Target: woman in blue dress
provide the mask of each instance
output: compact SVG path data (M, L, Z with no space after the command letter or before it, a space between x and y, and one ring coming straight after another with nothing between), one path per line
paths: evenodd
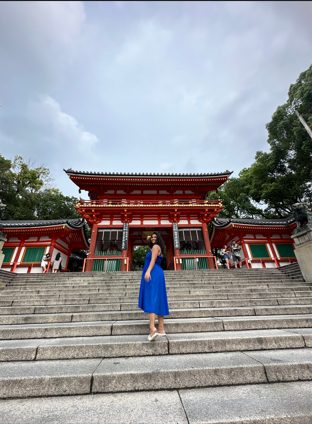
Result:
M165 278L163 270L161 266L164 250L164 243L160 235L154 232L149 240L149 245L150 249L147 253L145 259L142 275L140 288L138 305L144 312L149 314L149 333L148 340L151 341L157 337L166 336L164 325L164 316L169 315L169 311L167 298ZM155 326L156 314L158 317L158 332Z

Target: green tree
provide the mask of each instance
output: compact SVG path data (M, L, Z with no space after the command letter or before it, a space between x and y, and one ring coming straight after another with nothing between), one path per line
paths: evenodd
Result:
M232 217L243 217L247 216L254 217L262 216L268 218L288 216L291 212L293 203L304 202L312 203L312 141L307 132L292 109L294 105L310 127L312 127L312 65L305 72L301 73L295 84L290 85L287 102L277 108L272 117L271 122L267 124L269 152L256 152L255 161L249 168L245 168L239 173L239 177L230 179L221 189L219 193L224 205L223 216Z
M11 169L12 164L10 160L5 159L4 157L0 155L0 201L1 205L0 212L0 218L4 218L6 211L7 205L11 203L14 198L14 194L11 189L13 184L14 177L13 173Z
M142 269L144 264L145 257L148 250L149 249L148 246L138 246L134 249L132 259L132 266L133 270L135 270Z
M53 188L51 189L46 189L37 193L35 203L35 215L41 219L79 218L82 217L75 211L75 205L78 200L77 198L68 196L64 196L58 189Z
M223 209L219 216L222 217L236 218L249 217L255 218L261 216L262 210L254 205L248 193L248 185L246 180L242 177L238 178L232 178L227 181L217 192L210 192L207 197L207 200L212 200L221 199L223 203Z
M72 197L64 196L59 190L52 188L46 188L50 180L50 173L48 169L43 167L32 168L30 165L25 163L21 156L16 156L13 161L8 160L0 155L0 199L6 208L0 210L2 219L16 220L35 219L51 219L70 218L79 217L76 212L74 206L78 199Z
M309 126L312 126L312 65L305 72L301 73L295 84L290 85L287 102L278 108L273 115L271 121L267 126L270 149L269 153L257 152L256 160L249 170L250 182L249 192L253 200L265 202L266 206L264 213L267 216L276 216L281 217L289 214L293 203L304 201L311 202L312 198L311 182L312 178L312 141L296 114L290 111L292 106L298 104L297 109Z

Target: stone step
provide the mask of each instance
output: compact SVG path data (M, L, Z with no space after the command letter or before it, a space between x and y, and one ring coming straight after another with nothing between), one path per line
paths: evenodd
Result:
M281 288L290 288L298 286L308 288L312 286L311 282L305 282L295 281L291 282L285 281L278 281L270 280L263 282L254 282L256 281L246 282L241 280L236 282L235 281L219 282L211 281L201 282L197 281L187 282L167 282L166 280L167 289L178 289L182 290L184 289L189 290L190 288L195 289L231 289L235 288L250 289ZM101 284L77 285L79 284L63 285L53 285L41 284L37 286L32 286L28 285L16 287L8 286L4 289L13 294L20 292L34 293L43 292L49 293L59 291L64 292L73 290L80 291L88 291L92 290L96 291L124 290L136 288L140 286L140 280L134 282L125 284L118 284L111 285Z
M244 268L233 269L233 268L229 270L222 267L218 269L209 269L187 270L181 270L177 271L171 270L164 270L165 274L173 276L178 275L184 276L201 275L208 275L231 274L236 275L236 274L259 275L263 276L268 275L282 275L281 271L275 268L260 268L262 269L254 268L250 269ZM95 271L84 273L90 278L99 278L99 276L103 275L103 278L128 278L137 276L142 274L142 268L141 270L125 272L124 271L118 272L107 272ZM16 280L31 279L41 278L43 274L30 273L32 274L16 274ZM62 272L57 274L62 278L66 278L70 277L75 278L81 278L82 272ZM50 278L56 278L55 274L50 272L45 275Z
M304 348L280 350L214 353L171 355L164 355L149 357L61 360L0 363L0 398L21 398L26 397L121 392L148 390L180 389L213 386L227 386L232 385L270 383L303 380L311 381L312 377L312 349Z
M138 298L139 290L136 290L129 294L109 294L105 295L101 293L97 295L91 294L84 296L69 295L51 296L28 296L8 297L4 300L0 298L0 305L6 306L11 304L28 306L42 304L42 305L54 303L61 304L59 303L69 304L69 300L73 300L72 304L91 303L108 303L112 304L117 303L130 303L137 302ZM167 292L167 295L170 302L189 301L212 300L235 300L246 299L246 301L253 299L266 299L289 298L289 299L305 297L310 298L312 297L312 291L301 290L299 291L289 291L271 292L267 291L257 292L246 292L242 291L239 293L227 292L214 294L208 293L177 293Z
M249 291L241 290L223 291L193 290L191 289L187 291L167 291L168 297L172 299L182 297L189 298L189 296L203 298L201 297L212 298L241 298L243 296L247 298L253 298L284 297L291 297L312 296L312 290L308 290L304 289L284 290L265 290ZM97 301L100 300L111 299L112 301L116 298L135 298L139 294L139 289L126 292L97 293L76 294L78 293L69 294L71 293L50 295L42 294L30 295L22 294L13 296L11 295L6 295L0 296L0 302L19 302L23 301L25 303L33 301L65 301L70 299L83 300Z
M178 284L170 286L167 285L168 290L174 289L179 290L221 290L228 291L226 290L241 289L246 291L250 291L271 290L269 289L279 290L292 289L311 290L312 286L310 283L278 283L250 284L234 283L225 285L221 284L217 285L213 283L209 284L196 283L190 284ZM114 291L127 291L140 288L138 283L134 283L131 285L109 287L105 286L83 286L79 287L75 286L63 288L63 286L59 288L51 287L47 287L31 288L27 287L23 288L6 288L4 292L0 296L6 295L10 295L14 296L23 294L28 295L44 294L48 295L72 293L103 293Z
M106 281L117 280L115 281L134 280L140 278L142 275L142 270L135 273L133 272L97 272L93 273L88 272L84 273L59 273L55 274L49 273L44 275L40 273L22 274L15 274L15 278L11 278L11 282L15 284L21 283L26 281L35 282L45 279L48 281L53 281L58 280L63 281L74 280L80 281L84 279L88 281L98 281L96 280ZM265 278L290 279L286 273L274 270L270 271L265 269L260 270L256 272L255 269L251 270L240 270L236 269L228 270L220 268L221 269L216 270L178 271L164 271L165 278L174 280L177 279L208 278L256 278L260 279ZM0 280L2 280L1 275Z
M214 293L232 291L234 292L239 291L251 292L272 291L299 290L312 291L312 284L308 283L300 284L278 284L247 285L237 284L226 285L204 284L177 285L167 288L168 292L210 291ZM77 287L63 288L58 289L56 288L43 288L32 290L34 289L20 289L12 290L7 288L1 292L0 297L6 296L10 296L14 297L23 295L28 296L44 295L49 296L59 294L57 295L79 294L83 295L88 294L96 294L100 293L104 294L109 293L120 293L118 292L130 293L134 290L138 290L140 286L139 283L122 287L96 287L90 286L90 288L85 287L81 288Z
M101 322L97 321L83 322L66 322L27 324L5 325L0 325L0 340L9 340L43 338L84 337L92 336L129 335L144 335L148 334L148 321L145 319L136 319L138 320L112 321ZM304 329L312 327L312 315L278 315L276 316L247 316L211 318L173 318L166 320L166 330L167 334L180 333L191 333L223 331L240 331L274 329Z
M0 307L0 315L4 315L33 314L33 313L40 314L64 312L89 312L115 310L122 310L126 309L126 304L119 300L115 303L104 303L92 304L88 303L78 304L68 304L64 305L62 301L58 305L50 306L16 306ZM295 298L251 299L243 298L239 300L204 300L200 301L194 300L188 301L182 300L170 301L170 307L175 308L188 307L192 308L196 307L231 307L238 306L242 307L248 304L248 306L264 306L287 305L297 305L299 304L312 305L312 296L307 297ZM137 309L137 302L131 304L127 302L127 309ZM134 298L133 300L135 301L138 299Z
M297 348L312 347L312 327L304 330L300 329L294 330L265 330L243 331L231 331L196 333L169 334L165 337L158 338L153 344L149 342L146 335L88 337L70 338L16 340L8 341L0 341L0 361L23 361L69 359L82 359L120 357L127 357L159 355L172 355L192 353L233 352L231 351L255 350L293 349Z
M184 333L216 331L242 331L262 329L286 329L299 328L303 329L312 327L312 315L296 315L292 316L286 315L280 315L276 316L241 316L235 317L205 318L184 318L168 319L166 322L166 331L168 334L175 333ZM112 335L146 334L148 331L146 320L131 320L127 321L119 321L113 323L112 330ZM0 328L2 334L3 325Z
M215 302L230 300L237 301L245 299L247 305L251 305L258 300L261 304L261 301L272 301L275 305L280 299L281 303L285 303L283 299L286 299L286 304L290 298L294 300L290 303L295 303L296 299L298 299L298 303L301 303L301 298L305 299L305 304L308 299L312 299L312 293L308 292L296 292L298 293L284 294L277 294L274 296L262 294L258 296L255 295L251 296L228 295L209 296L205 295L182 295L168 296L170 304L175 301L183 301L187 299L190 301L198 301L199 299L203 301L208 301L207 305L213 302L211 305L213 306ZM96 306L98 304L107 304L109 301L111 305L129 302L136 303L138 298L137 294L132 296L112 297L82 298L58 299L49 298L51 299L38 299L6 301L0 302L0 306L42 306L73 305L83 305L88 304Z
M36 323L41 323L89 321L123 320L140 319L145 315L138 307L137 310L112 311L94 312L61 313L49 314L31 314L9 315L0 315L0 325ZM185 318L214 317L229 317L243 315L271 315L294 314L308 314L312 313L312 305L286 305L284 306L269 306L249 307L207 308L203 307L194 309L192 308L187 309L183 308L177 309L171 309L170 314L170 318Z
M174 293L169 291L167 293L168 297L173 301L184 300L219 299L239 298L243 296L246 298L262 298L285 297L293 297L312 296L312 290L306 290L262 291L255 292L241 291L243 290L235 292L225 291L216 293L208 292L194 292L178 292ZM130 293L112 293L114 294L106 293L107 294L101 293L96 294L92 293L88 293L83 295L74 293L72 295L68 294L50 295L37 295L31 296L29 295L7 296L0 298L0 302L19 302L23 301L28 303L32 301L36 302L41 301L56 301L60 302L69 300L70 298L78 301L85 300L88 304L90 300L94 301L100 299L109 299L110 303L125 301L132 301L138 298L139 290L134 290Z
M1 415L3 424L32 424L53 423L80 424L92 423L111 424L178 424L300 424L312 424L312 382L308 381L268 384L254 384L245 386L215 387L191 389L169 390L129 393L100 394L94 395L72 396L20 399L9 399L1 401Z
M179 395L189 424L201 423L210 424L312 424L312 404L311 400L312 392L312 382L307 381L305 382L298 382L237 386L179 390ZM176 406L174 412L178 421L179 413L178 406ZM68 413L66 408L64 408L64 415ZM116 411L114 417L118 414L116 404ZM183 423L186 421L181 420L176 422ZM86 399L87 407L90 407ZM121 400L121 412L123 403ZM52 410L52 403L50 407Z
M117 272L107 273L103 272L89 273L59 273L55 274L49 273L44 275L40 273L36 274L15 274L15 278L12 278L10 281L15 284L26 282L36 282L44 280L52 282L58 280L63 281L67 281L71 280L76 281L80 281L84 280L89 281L114 281L136 280L142 276L142 270L136 273L130 272ZM221 279L234 278L245 278L250 279L254 278L261 279L273 278L278 279L290 279L287 274L275 270L271 271L263 269L257 272L254 270L233 270L219 269L217 270L208 270L186 271L165 271L164 273L166 278L174 280L180 279L207 278ZM0 280L4 280L1 277L0 275Z

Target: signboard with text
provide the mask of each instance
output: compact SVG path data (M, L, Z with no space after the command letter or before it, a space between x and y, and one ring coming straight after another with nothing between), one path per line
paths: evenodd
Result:
M126 250L128 247L128 239L129 229L129 225L128 223L124 223L123 227L122 244L122 250Z
M176 249L180 249L180 243L179 236L179 232L177 223L173 223L173 234L174 248Z

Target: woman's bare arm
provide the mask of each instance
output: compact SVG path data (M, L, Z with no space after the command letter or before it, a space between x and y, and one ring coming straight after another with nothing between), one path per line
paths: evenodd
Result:
M151 278L150 274L155 264L156 260L159 255L161 251L160 247L158 245L154 245L152 249L152 255L150 263L148 268L145 274L144 279L147 281L149 281Z

